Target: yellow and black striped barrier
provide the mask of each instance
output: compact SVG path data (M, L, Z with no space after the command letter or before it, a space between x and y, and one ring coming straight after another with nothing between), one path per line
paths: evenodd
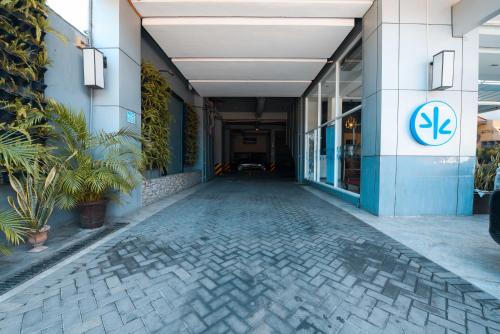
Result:
M230 162L226 162L224 165L223 170L224 173L230 173L231 171L231 164Z
M269 167L269 172L275 172L276 170L276 163L271 163Z
M222 175L223 171L223 165L219 163L216 163L214 169L215 175L218 176Z

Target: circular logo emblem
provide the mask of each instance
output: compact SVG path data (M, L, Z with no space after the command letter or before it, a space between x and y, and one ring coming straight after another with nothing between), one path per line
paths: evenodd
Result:
M455 134L457 126L457 117L455 112L451 106L444 102L440 101L431 101L420 106L413 114L411 118L410 125L411 132L416 141L423 145L434 146L442 145L448 142Z

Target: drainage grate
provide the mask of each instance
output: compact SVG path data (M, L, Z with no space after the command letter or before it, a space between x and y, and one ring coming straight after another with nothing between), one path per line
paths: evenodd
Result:
M93 235L81 240L70 246L62 249L52 256L50 258L44 259L37 263L35 263L28 268L8 277L7 279L0 281L0 295L1 295L10 290L32 278L38 274L52 267L63 260L79 251L89 245L122 228L128 225L128 223L114 223L101 231Z

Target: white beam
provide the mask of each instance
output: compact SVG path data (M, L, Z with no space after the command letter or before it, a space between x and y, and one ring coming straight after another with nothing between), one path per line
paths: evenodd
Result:
M461 37L465 34L482 25L491 19L500 14L500 0L462 0L453 6L452 9L453 37Z

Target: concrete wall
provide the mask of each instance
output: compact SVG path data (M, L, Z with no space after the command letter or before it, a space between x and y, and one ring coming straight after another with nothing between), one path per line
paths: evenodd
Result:
M216 119L215 121L214 134L214 159L213 163L214 165L218 163L224 163L223 158L223 123L221 119Z
M141 37L141 42L142 60L152 63L158 69L163 72L162 74L169 84L172 91L182 99L186 103L194 104L195 100L194 99L196 93L188 89L187 83L180 72L173 65L168 58L168 56L160 49L156 43L146 31L142 30Z
M239 134L233 134L231 139L232 143L232 153L264 153L268 152L269 144L269 134L250 134L246 136ZM257 143L253 144L244 144L244 137L255 138Z
M477 30L461 38L452 38L451 7L457 0L376 0L363 19L363 90L361 206L372 213L382 215L468 215L472 213L473 193L473 177L475 157L477 122L478 38ZM410 129L410 117L420 105L433 100L440 100L452 106L457 116L457 131L450 141L440 146L427 146L419 144L412 136ZM455 50L455 86L441 91L429 91L429 66L433 55L443 50Z
M144 207L160 199L178 192L193 186L201 182L201 171L194 171L196 172L191 172L168 175L166 176L152 179L144 180L142 184L142 203Z

